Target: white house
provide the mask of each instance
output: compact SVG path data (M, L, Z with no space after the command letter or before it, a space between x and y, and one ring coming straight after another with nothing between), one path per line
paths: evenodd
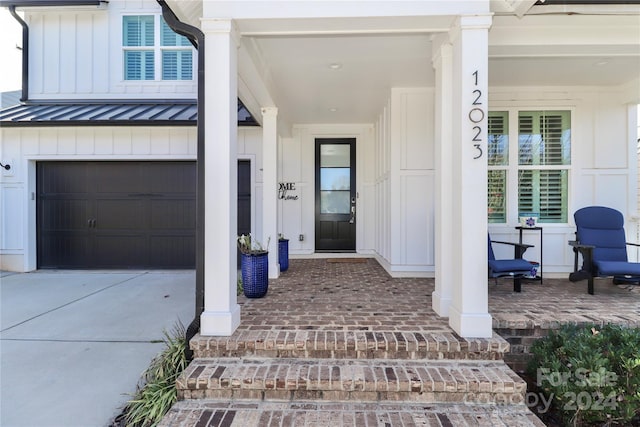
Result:
M566 242L574 236L573 211L589 204L607 205L622 211L633 236L637 213L637 105L640 101L640 1L511 0L379 1L66 0L0 0L0 5L24 12L26 71L22 105L0 111L0 161L11 169L0 171L0 268L19 272L49 267L189 266L198 252L198 279L204 292L200 327L202 335L229 335L239 325L241 313L235 295L238 203L252 233L265 241L282 233L290 239L291 256L322 256L327 253L353 252L374 257L393 276L435 276L433 307L463 337L485 337L491 335L491 319L487 309L487 230L502 240L517 240L519 215L525 211L539 213L543 239L528 231L522 238L535 245L526 255L542 261L544 275L565 277L573 269L573 254ZM276 251L270 251L270 275L278 276ZM239 119L238 98L246 108ZM238 192L238 171L245 177Z

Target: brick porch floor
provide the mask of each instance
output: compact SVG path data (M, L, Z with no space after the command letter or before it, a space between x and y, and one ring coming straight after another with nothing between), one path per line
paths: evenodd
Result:
M187 370L179 382L180 396L186 400L176 405L160 425L167 426L219 425L403 425L542 425L523 404L512 406L496 405L495 397L509 390L509 399L522 399L524 383L501 361L510 346L522 351L523 335L533 339L562 323L595 323L612 322L640 326L640 289L612 285L608 280L596 280L596 295L587 295L586 284L554 279L523 284L523 293L512 293L512 281L506 280L489 284L489 310L493 318L495 332L490 339L463 339L451 330L446 319L439 318L430 307L434 279L391 278L375 260L333 263L323 259L294 259L279 279L270 281L268 295L261 299L238 298L242 308L242 323L232 337L195 337L191 344L199 358ZM325 424L323 420L340 418L340 422ZM339 380L332 380L335 371ZM484 398L490 405L481 405Z
M267 297L253 300L240 296L238 300L242 307L242 322L238 331L272 330L395 331L415 330L451 334L447 319L439 318L431 308L431 295L434 289L434 279L418 278L391 278L374 259L368 259L360 263L333 263L323 259L296 259L290 261L290 268L276 280L271 280ZM640 286L612 284L610 279L595 279L595 295L588 295L586 281L574 283L564 279L546 279L541 283L524 281L522 293L513 293L510 279L499 279L497 286L492 279L489 284L489 311L492 315L494 328L552 328L565 323L618 323L640 327Z

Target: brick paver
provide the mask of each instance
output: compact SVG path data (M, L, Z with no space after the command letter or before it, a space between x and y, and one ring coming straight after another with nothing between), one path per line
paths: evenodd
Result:
M183 401L174 406L161 423L160 427L222 426L227 427L269 427L273 426L302 427L426 427L430 426L445 427L475 426L480 427L504 427L525 426L544 427L543 423L524 406L502 405L486 405L480 406L456 404L443 404L433 405L398 403L377 404L348 403L299 402L257 402Z
M415 426L540 426L544 425L522 404L526 384L500 360L511 346L526 352L524 334L535 340L546 330L564 323L598 323L612 322L640 326L640 294L638 287L616 286L605 280L596 280L596 295L587 295L586 284L546 278L544 284L524 282L522 293L514 293L509 279L489 284L489 308L495 329L507 337L509 342L496 333L488 339L466 339L459 336L431 308L431 297L434 287L433 279L391 278L374 259L358 263L332 263L322 259L290 260L289 270L278 279L270 281L267 297L259 299L237 298L242 307L242 324L231 337L196 337L190 342L197 358L178 381L180 397L188 399L177 404L162 422L161 426Z
M263 330L286 331L294 330L317 331L417 331L447 335L453 333L446 319L440 318L431 308L431 295L434 289L434 280L426 278L391 278L375 260L370 259L365 263L330 263L322 259L293 259L288 270L278 279L270 281L267 297L259 299L250 299L240 296L238 301L242 306L242 322L237 332ZM499 279L497 286L492 279L489 284L489 310L494 319L494 328L555 325L570 322L614 322L640 326L640 286L613 285L610 279L595 279L596 295L588 295L585 282L572 283L567 280L545 278L544 283L524 281L522 293L513 293L510 279Z
M614 285L611 279L595 279L595 295L588 295L585 281L573 283L563 279L545 279L542 285L538 282L525 283L521 294L511 292L508 282L503 281L497 286L491 281L489 287L489 310L493 318L493 328L533 328L538 327L546 329L557 328L560 324L573 323L593 323L597 324L612 323L633 326L640 326L640 285Z
M362 401L374 402L382 401L458 402L475 403L498 403L506 399L511 403L523 403L527 385L501 361L436 361L368 360L299 359L222 358L218 359L196 359L178 380L179 397L186 399L226 398L231 399L297 400Z

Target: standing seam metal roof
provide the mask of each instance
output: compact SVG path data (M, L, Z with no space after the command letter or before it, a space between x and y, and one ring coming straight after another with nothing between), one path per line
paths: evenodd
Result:
M57 102L53 101L33 102L17 105L0 110L0 126L7 127L54 126L132 126L155 125L180 126L195 126L197 118L197 102L193 100L160 101L152 100L139 101L73 101ZM257 122L238 99L238 125L245 126L258 126Z

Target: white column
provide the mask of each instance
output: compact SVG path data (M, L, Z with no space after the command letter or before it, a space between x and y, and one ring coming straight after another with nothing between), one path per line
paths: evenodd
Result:
M452 47L447 36L441 36L434 40L433 47L434 51L433 60L436 80L435 109L435 154L436 170L435 253L435 289L432 295L432 308L439 316L448 317L451 303L453 290L454 270L458 268L458 261L455 257L452 249L451 238L453 227L451 212L453 207L452 194L452 102Z
M277 191L278 187L277 178L277 116L278 110L274 107L262 108L263 126L263 139L262 143L263 155L263 234L262 241L266 243L270 238L269 257L269 278L279 278L278 250L277 213L278 204L277 201Z
M487 243L487 156L488 50L488 30L491 24L491 16L461 16L451 31L453 76L452 101L452 222L451 237L454 260L452 301L449 313L449 324L461 337L492 337L492 319L488 312Z
M203 19L202 28L205 35L205 154L204 158L205 170L205 237L204 288L205 298L204 311L201 316L201 334L208 336L230 336L240 324L240 309L236 297L237 281L236 240L237 226L237 37L232 21L227 19Z

